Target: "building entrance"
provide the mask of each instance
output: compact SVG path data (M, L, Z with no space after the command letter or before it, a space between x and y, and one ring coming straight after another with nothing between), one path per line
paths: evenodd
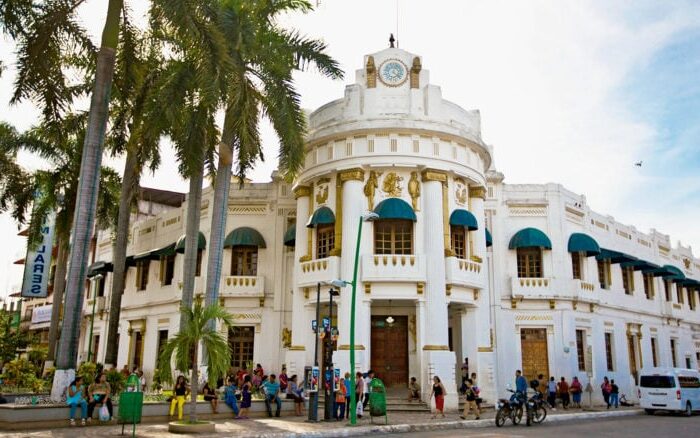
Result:
M526 329L522 328L521 333L522 369L523 374L529 381L537 378L538 374L543 374L547 378L549 377L547 335L545 328L530 328Z
M388 322L385 316L372 316L371 325L371 367L375 373L384 383L387 387L406 386L408 378L408 316L393 316L393 322Z

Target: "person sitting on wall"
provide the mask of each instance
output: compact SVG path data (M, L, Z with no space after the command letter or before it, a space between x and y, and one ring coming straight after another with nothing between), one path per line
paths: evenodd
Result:
M236 396L236 392L237 388L235 384L235 377L229 377L228 384L225 388L224 395L224 400L225 404L231 408L234 414L234 418L239 419L239 412L238 402Z
M276 403L276 411L275 416L280 418L281 404L281 400L279 396L280 386L278 381L277 383L275 374L269 375L267 380L263 383L263 387L265 395L265 402L267 410L268 417L272 417L271 404L272 402Z

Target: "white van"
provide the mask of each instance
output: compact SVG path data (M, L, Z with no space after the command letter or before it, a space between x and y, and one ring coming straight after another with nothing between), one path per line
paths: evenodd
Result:
M638 392L640 405L648 415L660 410L682 412L689 417L693 411L700 411L700 373L696 370L677 368L645 368L640 373Z

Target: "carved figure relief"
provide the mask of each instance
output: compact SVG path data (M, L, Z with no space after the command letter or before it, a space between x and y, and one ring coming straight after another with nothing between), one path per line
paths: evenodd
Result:
M384 178L382 185L382 189L388 196L395 197L400 197L402 192L401 181L403 181L403 178L394 172L389 172Z
M408 323L408 331L413 342L414 348L412 352L416 351L416 318L413 314L412 316L409 316Z
M367 88L376 88L377 71L375 63L373 56L368 56L366 66Z
M283 347L288 349L291 345L292 341L292 331L289 329L285 327L282 332L282 337Z
M456 201L456 202L461 205L465 205L467 201L468 197L468 189L464 183L460 181L456 181L455 195Z
M418 200L420 196L421 192L420 183L417 177L417 172L411 172L411 177L408 183L408 191L411 197L412 201L412 206L415 211L419 211L418 206Z
M683 262L686 269L690 269L691 264L690 260L686 258L687 259L683 259Z
M328 185L321 185L323 186L318 186L318 190L316 194L315 199L318 205L320 205L325 204L328 198L329 192L329 190Z
M364 187L364 193L367 198L368 202L368 208L370 211L374 209L374 200L375 192L378 187L378 176L381 175L374 171L370 171L368 179Z

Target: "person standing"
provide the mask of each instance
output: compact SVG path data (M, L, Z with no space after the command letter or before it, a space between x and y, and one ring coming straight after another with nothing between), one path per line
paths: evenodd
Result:
M560 381L558 385L558 392L562 401L562 406L564 410L568 409L570 399L569 392L569 385L567 381L566 383L565 377L562 376Z
M289 380L287 390L287 399L293 399L295 404L295 415L299 416L303 415L304 402L303 393L303 385L297 385L297 375L293 375Z
M345 418L349 420L350 406L350 396L349 398L350 392L351 380L350 378L351 376L349 372L344 373L344 383L346 387L346 405Z
M526 395L528 386L527 379L522 375L521 370L516 370L516 377L515 381L516 391Z
M69 386L67 390L67 403L70 409L70 426L75 426L75 420L74 418L78 405L81 409L81 425L86 426L87 404L85 397L86 393L82 377L77 376L73 382Z
M482 399L480 396L480 389L477 383L477 373L473 372L470 377L472 384L472 389L474 392L476 396L476 400L475 400L477 407L478 412L480 412L481 408Z
M552 410L556 410L556 395L557 387L554 376L551 376L547 387L547 399L549 404L552 409Z
M364 398L362 402L363 408L363 409L367 409L369 402L370 386L371 382L374 377L374 372L370 369L367 373L366 377L364 379Z
M473 383L471 379L467 379L465 382L466 388L465 393L465 397L466 401L463 413L460 417L464 421L473 410L475 415L475 420L478 420L480 418L480 414L479 409L476 403L477 394L475 392L473 388Z
M185 399L188 392L189 392L184 375L180 375L177 379L175 385L173 389L173 395L170 406L169 415L171 418L174 416L176 405L178 410L178 420L182 420L183 414L183 408L185 403Z
M287 373L286 366L283 365L281 372L278 377L278 378L280 385L280 389L281 393L286 393L286 392L288 385L288 377Z
M610 408L610 400L611 386L607 376L605 376L601 385L601 388L604 400L606 404L608 409Z
M250 375L246 374L243 378L243 382L241 386L241 409L239 418L244 419L248 419L248 413L251 406L252 400L252 380Z
M268 417L272 417L271 405L273 401L276 405L276 410L275 417L280 417L281 407L281 400L279 397L280 385L276 378L275 374L271 374L265 381L263 385L265 396L265 402L267 410Z
M613 406L617 409L619 406L619 389L618 385L615 384L615 380L613 378L610 383L610 387L609 406L615 405Z
M537 376L538 383L539 382L537 390L544 396L546 397L548 394L548 388L547 381L542 373Z
M570 386L570 391L572 395L573 401L573 406L577 408L581 407L582 386L576 375L574 376L572 382Z
M433 383L430 398L435 397L436 412L432 415L432 419L436 418L438 411L444 419L445 418L444 411L444 397L446 393L445 389L438 376L433 376Z
M334 416L337 422L345 418L345 413L347 390L344 382L340 382L340 383L335 391L335 409Z
M357 418L362 418L363 412L364 412L363 407L363 398L365 385L363 377L361 372L357 372L356 375L355 397L356 401L356 414Z

